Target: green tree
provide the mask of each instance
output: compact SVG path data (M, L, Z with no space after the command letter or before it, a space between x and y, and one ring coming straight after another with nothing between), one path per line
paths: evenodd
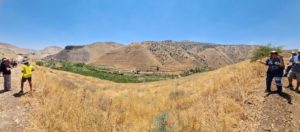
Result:
M254 62L255 61L263 58L269 56L271 51L278 51L276 52L280 53L284 50L281 50L284 48L280 46L276 47L275 47L270 44L267 45L263 46L259 46L257 50L253 53L251 60L251 62Z

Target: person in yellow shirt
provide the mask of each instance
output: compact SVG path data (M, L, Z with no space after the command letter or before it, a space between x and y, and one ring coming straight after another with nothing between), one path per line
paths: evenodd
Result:
M34 71L33 67L29 62L28 60L24 60L23 62L22 69L22 73L23 73L21 81L21 91L18 93L23 93L24 83L28 80L30 88L30 91L32 91L32 71Z

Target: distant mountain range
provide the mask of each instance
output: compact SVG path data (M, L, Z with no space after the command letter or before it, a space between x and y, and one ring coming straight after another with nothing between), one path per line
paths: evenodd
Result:
M257 47L253 45L225 45L209 43L204 43L188 41L173 41L169 40L167 41L149 41L133 43L128 45L124 45L113 42L99 42L91 44L79 46L71 45L67 46L63 49L59 47L55 46L48 47L42 50L32 50L19 48L11 44L4 43L0 43L0 53L5 54L19 54L28 55L33 59L50 59L85 63L89 64L100 65L122 70L132 70L150 72L158 71L163 72L171 72L184 71L195 68L206 67L213 69L219 68L227 65L236 63L250 58Z
M34 59L40 59L45 57L51 55L55 54L63 50L62 48L55 46L51 46L41 50L25 49L17 47L11 44L5 43L1 43L0 41L0 52L3 56L8 55L25 55L29 56Z
M216 44L185 41L169 41L149 41L134 43L127 45L111 42L106 42L94 43L89 45L75 46L66 46L65 49L53 55L46 57L48 59L60 60L86 63L91 64L108 66L117 69L128 69L151 72L155 71L168 72L184 71L199 67L208 67L212 69L223 67L223 66L236 63L250 58L257 47L258 46L246 45L226 45Z
M37 52L37 51L29 49L25 49L17 47L11 44L5 43L1 43L0 41L0 53L5 54L28 54L32 53Z
M34 59L41 59L46 57L52 55L56 54L63 50L64 49L56 46L50 46L48 47L43 49L35 52L31 55Z

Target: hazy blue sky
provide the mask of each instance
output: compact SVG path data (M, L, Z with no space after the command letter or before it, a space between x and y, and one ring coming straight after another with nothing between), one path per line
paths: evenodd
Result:
M51 45L58 45L62 47L68 44L82 44L91 43L97 41L113 41L125 44L132 42L151 40L164 40L168 39L177 40L186 40L232 44L252 44L271 43L285 46L288 48L300 48L300 0L0 0L0 41L5 42L12 43L18 46L23 47L39 49Z

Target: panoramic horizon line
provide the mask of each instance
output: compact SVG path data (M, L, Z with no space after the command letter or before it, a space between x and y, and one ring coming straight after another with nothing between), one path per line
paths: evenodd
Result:
M61 46L59 45L63 43L57 44L53 44L46 46L42 48L41 49L43 49L49 47L57 47L64 48L67 46L81 46L94 44L99 43L114 43L126 46L127 45L143 43L152 42L156 42L160 43L169 42L177 43L184 42L188 42L197 44L202 44L219 45L235 46L242 45L256 46L269 45L274 45L271 43L231 43L213 42L202 41L184 40L178 40L166 39L164 40L149 40L137 41L133 41L129 43L122 43L115 41L99 41L89 42L81 44L77 43L67 44L62 44L65 46ZM19 44L8 42L6 42L0 41L1 44L6 44L22 48L24 46L18 46ZM284 47L286 46L282 46L280 47ZM39 50L39 49L35 49L35 50ZM29 48L32 49L34 48Z

